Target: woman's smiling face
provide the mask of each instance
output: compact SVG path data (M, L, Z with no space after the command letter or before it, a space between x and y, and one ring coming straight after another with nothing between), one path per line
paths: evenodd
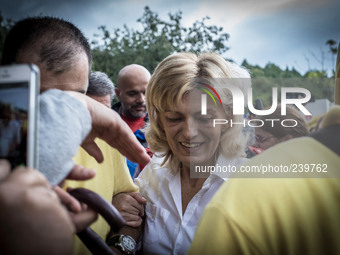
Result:
M213 119L226 119L226 114L220 105L216 106L210 98L207 101L207 115L201 115L201 96L203 92L195 88L190 94L185 94L181 102L172 109L170 109L161 114L161 123L166 135L168 144L174 155L182 164L183 168L190 168L190 163L196 165L210 163L214 163L214 156L219 144L222 131L228 126L224 125L218 125L213 128Z

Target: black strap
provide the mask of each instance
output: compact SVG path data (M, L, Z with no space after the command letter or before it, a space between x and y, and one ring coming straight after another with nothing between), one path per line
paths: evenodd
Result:
M78 188L68 191L73 196L79 201L86 204L91 208L100 214L107 222L115 232L119 231L125 224L125 220L114 206L99 195L93 191L82 188ZM78 236L88 249L95 255L115 255L112 249L106 244L104 240L89 227L84 230L77 233Z
M102 238L89 227L86 228L86 229L82 231L77 233L77 234L79 238L93 255L116 255L116 254L105 242Z
M326 146L330 149L332 150L340 156L340 124L335 124L330 126L323 128L316 132L311 133L309 136L315 139Z

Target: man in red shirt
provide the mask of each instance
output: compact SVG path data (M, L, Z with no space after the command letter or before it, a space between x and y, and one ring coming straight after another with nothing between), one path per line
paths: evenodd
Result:
M115 89L115 92L119 102L113 105L112 109L119 113L122 118L128 125L135 134L137 138L141 143L148 151L148 146L145 139L144 134L139 129L143 128L148 121L148 117L146 107L145 94L146 88L151 76L149 71L144 67L140 65L135 64L131 64L122 68L118 74L117 85ZM137 164L129 161L127 161L131 176L133 177Z

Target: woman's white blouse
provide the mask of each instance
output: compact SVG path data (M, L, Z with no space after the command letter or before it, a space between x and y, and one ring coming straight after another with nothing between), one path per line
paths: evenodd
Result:
M173 171L166 166L160 166L164 159L154 156L150 163L144 168L139 177L135 179L135 183L139 186L141 194L146 198L147 202L145 209L146 216L143 237L143 250L144 254L186 254L190 246L199 220L204 209L215 193L225 180L215 174L211 174L204 183L201 189L192 199L187 206L185 213L182 216L181 182L179 170ZM243 163L247 159L241 158L231 160L220 157L218 159L219 165L238 165Z

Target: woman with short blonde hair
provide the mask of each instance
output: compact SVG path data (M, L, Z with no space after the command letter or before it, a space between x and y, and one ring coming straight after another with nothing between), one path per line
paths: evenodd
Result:
M201 85L193 82L198 79L202 79L215 81L220 78L230 78L239 79L238 84L246 95L248 86L250 88L250 76L246 69L240 67L230 62L225 61L221 56L211 53L204 53L198 56L192 53L180 53L171 55L164 59L157 67L149 82L146 92L148 114L150 118L150 124L147 129L146 135L150 149L154 152L160 152L171 164L174 168L179 163L173 155L166 138L165 133L160 124L160 115L168 109L172 109L178 102L182 100L183 96ZM219 146L216 154L221 153L224 157L229 158L239 157L244 155L245 139L240 132L242 125L235 125L222 135ZM232 99L231 92L220 84L217 84L216 90L220 96L225 111L233 121L233 123L240 122L244 119L242 115L236 115L232 116ZM247 80L242 82L242 78Z
M250 84L248 72L235 64L228 62L217 54L209 53L198 55L191 53L178 53L167 57L156 68L149 82L146 92L147 108L151 124L147 127L146 138L154 156L135 181L139 188L142 195L146 200L145 210L136 210L135 205L126 215L131 219L137 219L145 213L145 221L142 239L143 254L186 254L193 238L196 227L204 208L227 178L231 172L219 172L215 170L231 168L243 163L246 159L242 157L244 153L245 141L242 137L242 131L243 125L230 125L231 121L236 122L242 122L243 115L233 115L233 96L228 87L233 86L243 90L244 94ZM228 120L225 125L214 125L216 119ZM133 196L117 194L120 198L130 201Z

